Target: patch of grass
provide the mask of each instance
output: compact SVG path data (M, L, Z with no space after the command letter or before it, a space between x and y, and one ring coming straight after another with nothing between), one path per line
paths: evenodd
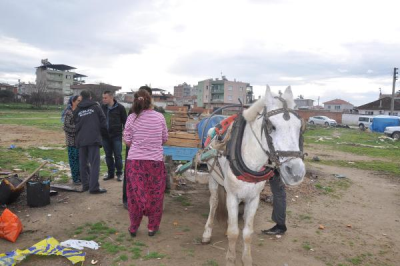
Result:
M304 135L306 144L311 143L327 147L332 149L350 153L360 155L378 158L387 158L392 161L397 161L393 158L400 158L400 141L380 141L379 138L383 134L376 133L364 132L354 129L332 128L323 128L318 127L314 128L309 128ZM369 147L365 147L342 144L337 143L351 143L375 146L384 146L389 148L383 149ZM324 141L317 141L321 137L329 137L332 139L324 139Z
M188 250L184 250L187 254L188 256L193 257L194 257L194 251L195 253L194 249L186 249Z
M300 220L310 220L313 218L309 215L301 214L299 216Z
M96 235L91 235L87 236L81 238L84 240L85 240L89 241L97 239L98 236Z
M149 253L143 257L144 260L155 259L161 259L165 257L166 255L156 252L151 252Z
M114 258L114 262L127 261L128 260L128 256L124 254L122 255L121 255L115 259Z
M208 260L202 265L205 266L218 266L218 263L216 261L212 259L213 260Z
M205 213L201 214L202 217L207 218L208 218L209 213Z
M102 247L107 253L114 254L114 255L120 252L120 246L109 242L104 242L106 243L103 243Z
M132 259L139 259L141 256L142 249L139 247L134 247L130 249L130 252L133 254Z
M343 167L360 169L364 170L368 170L387 173L388 174L393 174L399 177L400 173L400 165L399 161L395 162L389 161L353 161L354 163L349 165L348 161L338 160L322 160L318 162L313 162L316 163L325 165L338 166ZM396 158L400 158L400 155L399 157Z
M144 243L140 241L136 241L133 243L135 246L142 247L146 247L148 246Z
M186 196L182 195L180 196L179 196L173 199L176 200L174 201L180 202L182 206L191 206L191 204L190 199Z
M303 249L308 250L308 251L312 249L312 248L309 242L303 242L303 246L302 244Z
M322 184L318 183L314 185L316 186L315 187L318 189L322 190L325 193L323 194L327 194L330 193L334 191L333 188L332 188L328 186L323 186Z

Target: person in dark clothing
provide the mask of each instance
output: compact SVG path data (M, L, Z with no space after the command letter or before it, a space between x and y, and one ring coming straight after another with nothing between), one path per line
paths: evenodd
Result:
M92 101L90 92L86 91L82 91L81 94L82 100L78 105L78 107L74 110L73 115L75 123L76 135L75 142L78 149L79 147L79 152L80 172L83 191L88 191L92 194L106 193L107 189L100 188L99 184L100 162L100 147L102 143L102 135L107 134L106 118L98 103Z
M288 230L285 223L286 219L286 195L285 186L281 180L279 173L276 173L274 177L269 181L271 189L273 196L273 206L272 219L276 224L275 226L267 230L262 230L262 233L268 235L283 235Z
M115 178L115 170L117 177L117 181L122 181L123 162L122 161L122 136L123 128L125 124L127 118L127 114L124 106L118 103L114 98L113 93L109 91L105 91L103 94L103 102L102 109L106 117L108 135L103 136L102 142L106 157L106 161L108 170L108 175L103 180L109 180Z
M126 186L126 171L124 171L123 188L123 195L122 199L123 203L125 209L128 209L127 197ZM141 90L146 90L152 97L152 90L150 87L146 86L142 86L138 89ZM124 164L126 167L127 158L129 151L130 147L128 146L126 146L125 160L125 164ZM128 116L132 113L132 107L129 111Z

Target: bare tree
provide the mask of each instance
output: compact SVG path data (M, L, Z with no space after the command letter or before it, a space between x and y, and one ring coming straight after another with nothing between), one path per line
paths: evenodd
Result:
M31 104L36 108L42 108L42 107L46 102L46 96L48 89L48 85L46 80L44 79L40 79L42 80L37 81L36 86L36 91L32 93L30 100L31 100Z

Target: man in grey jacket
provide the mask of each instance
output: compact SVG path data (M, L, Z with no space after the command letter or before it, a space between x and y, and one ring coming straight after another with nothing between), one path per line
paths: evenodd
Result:
M76 140L75 138L76 145L79 149L79 161L81 174L82 190L84 191L88 191L92 194L98 194L107 192L107 189L100 188L99 184L100 162L100 149L102 142L102 134L107 134L106 118L98 103L92 101L90 92L86 91L82 91L81 94L82 100L78 105L74 112L74 119L76 127Z

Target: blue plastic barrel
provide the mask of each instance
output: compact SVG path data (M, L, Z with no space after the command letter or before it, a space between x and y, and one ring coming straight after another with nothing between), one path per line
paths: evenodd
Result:
M205 131L203 137L202 142L203 146L207 137L207 132L208 134L209 129L214 127L227 117L227 116L220 115L216 115L210 118L203 118L199 123L198 122L197 129L199 138L201 138L201 137L203 133L201 132ZM206 123L208 127L204 128L206 125ZM208 122L206 121L210 120L211 121L207 123Z

